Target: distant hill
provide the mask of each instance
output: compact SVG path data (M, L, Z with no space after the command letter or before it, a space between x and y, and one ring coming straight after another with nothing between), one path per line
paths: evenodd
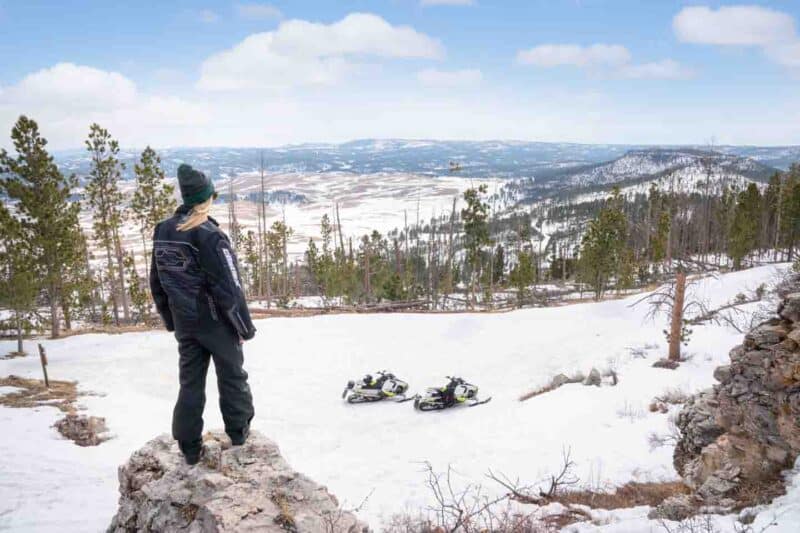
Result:
M271 148L176 148L158 149L167 175L174 175L179 164L185 162L198 166L217 178L258 170L262 154L267 172L302 172L306 173L347 172L359 174L371 174L385 172L401 172L435 176L451 174L471 178L492 177L508 179L535 178L538 182L562 174L565 169L581 168L618 159L628 154L641 151L654 153L675 151L690 153L703 147L652 147L636 145L617 145L503 141L384 140L366 139L337 144L305 144ZM721 154L750 158L767 166L785 169L791 162L800 161L800 147L743 147L721 146L714 149ZM89 169L89 160L85 151L57 152L56 159L63 170L85 176ZM134 163L140 150L124 150L119 157L127 164L126 177L131 178ZM456 163L457 172L451 172L450 162Z
M626 190L646 191L652 182L664 189L674 189L687 192L700 191L718 192L724 185L740 187L751 181L765 183L778 169L749 158L727 153L705 151L692 148L649 148L631 150L620 157L607 162L543 171L533 180L523 179L508 185L507 189L515 188L514 193L520 201L533 201L542 197L570 195L607 191L616 186Z

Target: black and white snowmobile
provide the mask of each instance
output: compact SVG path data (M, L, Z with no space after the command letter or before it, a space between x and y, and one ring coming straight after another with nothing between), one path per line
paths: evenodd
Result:
M405 393L407 392L409 385L395 376L391 373L386 371L381 371L376 373L376 378L369 374L358 381L349 381L342 394L342 398L347 400L348 403L362 403L379 401L389 399L399 402L407 401L414 398L406 398Z
M487 403L492 399L490 397L484 400L479 400L477 396L478 392L478 387L467 382L463 378L447 376L448 384L443 387L437 388L427 388L425 395L415 397L414 407L419 410L423 411L440 410L460 405L475 406Z

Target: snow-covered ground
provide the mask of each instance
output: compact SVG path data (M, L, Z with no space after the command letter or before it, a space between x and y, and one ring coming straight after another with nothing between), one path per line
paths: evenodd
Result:
M273 318L257 322L258 336L244 347L257 409L253 427L277 441L288 461L354 507L371 492L363 517L376 526L394 513L417 509L431 503L420 462L429 461L436 470L456 469L461 480L482 483L489 492L502 490L484 478L488 468L533 483L560 467L562 448L570 447L582 483L599 489L630 481L675 479L670 448L649 449L648 435L668 432L668 415L649 413L650 399L669 388L693 392L712 385L712 369L726 360L729 349L741 341L741 334L723 326L697 326L686 351L692 358L675 371L653 369L652 362L664 354L663 324L644 321L645 307L629 307L638 298L493 314L445 314L333 315L302 318ZM169 431L172 406L177 393L177 357L174 337L163 331L114 335L93 334L46 342L51 379L79 380L79 389L100 394L79 399L89 414L105 417L115 438L96 447L81 448L62 438L50 427L61 415L47 406L36 410L0 408L0 531L103 531L117 507L117 466L148 439ZM344 405L339 396L347 380L380 369L390 369L410 382L413 392L442 383L445 375L458 374L480 386L482 397L494 397L486 406L420 414L409 404ZM767 266L703 281L696 288L711 305L719 305L775 277L779 268ZM621 382L615 387L585 387L576 383L520 403L516 398L559 373L587 372L591 368L615 367ZM789 494L761 514L759 520L777 519L780 525L768 531L796 532L800 517L800 467ZM646 508L603 514L604 525L582 525L584 531L662 531L658 523L646 521ZM0 360L0 375L40 376L38 357ZM221 428L213 373L209 377L206 428ZM733 532L732 518L720 517L719 526ZM16 348L12 342L2 342L0 353Z

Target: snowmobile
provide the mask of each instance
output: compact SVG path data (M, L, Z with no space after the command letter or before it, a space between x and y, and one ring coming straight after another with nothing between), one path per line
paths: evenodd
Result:
M376 373L377 378L369 374L358 381L349 381L342 394L342 398L349 403L362 403L379 401L387 399L391 399L398 402L408 401L415 398L406 398L405 394L410 386L406 382L401 380L389 371L381 371Z
M492 397L480 401L477 396L478 392L478 387L467 382L463 378L447 376L448 384L443 387L437 388L428 388L423 396L416 396L414 404L415 408L422 411L440 410L460 405L466 405L472 407L488 403Z

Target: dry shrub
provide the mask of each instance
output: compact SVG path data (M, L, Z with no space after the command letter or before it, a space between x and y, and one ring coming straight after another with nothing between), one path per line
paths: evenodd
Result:
M640 506L655 506L672 496L690 493L690 489L680 481L670 482L629 482L619 487L613 492L600 492L589 490L566 491L555 497L554 501L567 505L582 505L590 507L610 510Z
M774 475L757 480L745 480L741 482L735 490L732 496L736 503L736 509L742 509L771 503L776 498L786 494L786 489L785 482L780 472L776 472Z
M271 495L271 500L279 507L279 514L274 518L274 522L282 528L288 531L297 531L295 519L288 502L286 495L283 492L277 491Z
M22 390L0 395L0 405L17 408L30 408L44 406L53 406L68 414L74 414L76 410L74 404L78 396L77 382L50 380L50 388L46 387L42 381L11 375L0 379L0 386L8 386L17 388Z
M423 513L412 514L408 513L393 515L388 524L383 524L382 533L449 533L456 530L460 533L465 531L501 533L551 533L563 526L558 526L556 516L538 519L531 515L527 515L512 511L508 508L490 513L485 513L481 520L474 520L474 526L469 526L455 530L439 524L439 521ZM564 524L574 523L574 520Z
M631 403L626 400L623 404L617 411L617 416L627 419L632 423L645 417L645 411L638 406Z
M658 402L670 405L681 405L687 402L690 396L687 392L682 389L676 387L667 389L661 394L654 398L654 402Z
M136 332L143 332L163 329L162 322L154 317L153 319L136 324L130 324L117 326L115 325L90 325L76 329L62 331L58 338L62 339L85 334L120 334Z
M0 360L8 360L20 357L26 357L28 354L25 352L12 351L7 354L3 356L0 356Z

